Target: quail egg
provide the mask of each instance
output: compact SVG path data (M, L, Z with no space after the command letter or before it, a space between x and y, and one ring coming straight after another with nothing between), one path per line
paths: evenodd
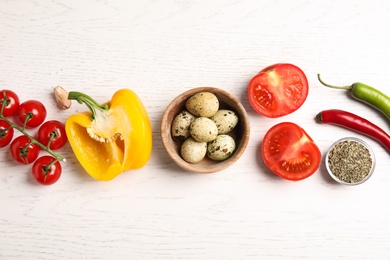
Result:
M219 107L219 101L218 99L213 93L209 92L200 92L195 94L188 99L186 103L186 107L189 112L196 116L206 117L210 117L212 116L218 111Z
M182 158L187 162L190 163L197 163L201 161L205 156L207 151L207 143L205 142L199 142L194 139L194 138L190 137L184 141L182 145L180 150Z
M190 129L190 133L191 135L196 141L201 142L209 142L213 140L217 137L218 133L218 129L215 123L211 119L204 117L197 117L191 124Z
M183 141L189 137L190 135L190 127L191 123L195 120L195 116L188 112L188 111L185 110L175 116L174 120L172 122L172 127L171 125L172 131L172 136L175 140L179 141Z
M221 109L216 112L214 116L210 117L215 123L218 129L218 134L225 134L229 132L234 129L238 122L238 118L235 112L225 109Z
M208 142L207 151L207 155L210 159L218 161L221 161L227 159L234 152L235 148L235 142L234 140L231 136L223 134L222 135L218 135L216 139L209 143Z

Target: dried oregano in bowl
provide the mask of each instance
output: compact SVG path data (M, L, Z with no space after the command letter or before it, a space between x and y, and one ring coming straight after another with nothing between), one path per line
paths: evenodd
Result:
M352 137L346 137L348 138L343 138L335 142L330 148L326 155L325 162L327 170L333 179L340 183L350 185L356 185L365 182L372 174L375 167L375 157L373 152L369 145L360 139Z

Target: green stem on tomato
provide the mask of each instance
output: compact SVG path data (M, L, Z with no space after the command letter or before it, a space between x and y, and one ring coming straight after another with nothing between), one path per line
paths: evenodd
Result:
M11 127L7 127L9 128L0 129L0 138L2 138L6 135L4 134L11 129L13 128Z
M43 170L45 174L45 179L47 174L49 171L50 173L50 168L56 163L59 161L56 159L49 164L44 166L43 169Z
M1 115L3 115L4 110L7 105L7 99L6 92L3 88L3 94L2 105L0 113L1 111Z
M54 130L54 131L50 133L50 138L48 142L47 147L50 147L51 144L55 138L59 136L58 129Z
M65 162L66 160L67 159L63 157L56 153L51 150L49 146L46 146L41 143L32 136L25 131L25 125L24 127L20 127L18 126L8 119L1 114L0 113L0 118L7 122L11 127L17 130L23 134L30 139L31 143L31 144L35 144L39 146L39 147L47 152L54 157L57 161L61 161Z
M89 96L83 93L74 91L70 91L72 92L69 92L68 97L69 100L75 100L79 103L81 104L84 103L90 110L92 114L92 120L95 119L97 112L96 113L97 110L106 111L109 109L109 105L108 104L100 105L99 103Z
M24 121L23 125L23 129L26 129L28 121L31 120L32 116L33 118L33 115L30 111L30 113L27 113L25 118Z

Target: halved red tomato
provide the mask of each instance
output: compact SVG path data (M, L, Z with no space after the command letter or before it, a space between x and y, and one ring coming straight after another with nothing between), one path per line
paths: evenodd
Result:
M262 157L267 167L271 169L273 173L285 179L295 181L304 179L312 175L319 168L321 160L321 153L318 147L307 133L301 127L294 123L288 122L282 122L270 128L263 139L261 147Z
M308 82L306 76L302 70L293 64L283 63L279 63L265 68L252 78L248 87L248 97L251 105L257 113L272 118L280 117L292 113L302 106L308 95Z

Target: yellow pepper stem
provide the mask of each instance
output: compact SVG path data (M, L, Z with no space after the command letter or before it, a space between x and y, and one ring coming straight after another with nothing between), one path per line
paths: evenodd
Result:
M79 103L81 104L84 103L90 110L92 114L91 118L93 119L91 120L95 119L97 113L96 110L98 109L102 111L106 111L110 108L109 105L110 104L105 104L101 105L96 101L88 95L85 94L80 92L72 91L70 93L69 91L68 98L70 100L75 100Z

